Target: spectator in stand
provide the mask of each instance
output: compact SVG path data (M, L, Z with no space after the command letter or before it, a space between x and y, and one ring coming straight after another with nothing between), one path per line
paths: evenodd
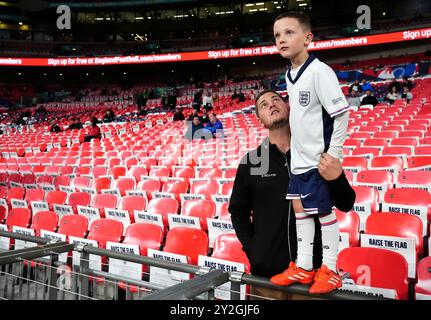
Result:
M191 113L187 119L187 121L193 121L194 117L198 116L197 117L199 118L199 114L197 110L195 109L193 109L192 114Z
M211 111L213 106L213 99L211 93L208 91L207 91L203 99L203 108L207 110L207 111Z
M91 125L87 134L84 139L84 142L89 142L93 139L101 139L101 131L99 125L98 127L99 120L95 117L94 116L91 120Z
M241 90L240 90L238 94L238 102L245 102L245 97Z
M403 91L401 95L401 99L405 99L409 104L412 99L413 99L413 95L410 91L409 87L407 85L403 87Z
M385 101L387 101L391 104L392 104L397 100L401 98L400 94L398 92L397 88L394 86L392 86L390 91L385 98Z
M138 106L138 116L145 116L149 113L148 112L145 107L146 106Z
M200 121L203 125L207 124L210 120L208 114L208 110L205 108L203 108L202 113L203 113L201 117L200 115Z
M73 118L72 121L73 122L69 125L68 130L78 129L77 130L84 128L83 127L83 126L81 122L78 118Z
M236 91L235 89L231 97L232 100L238 99L239 97L238 93Z
M62 131L60 127L57 122L57 120L52 120L51 123L50 132L54 132L57 133Z
M202 104L202 90L200 90L194 94L194 98L192 103L192 107L199 112Z
M393 92L392 88L396 87L396 92L399 92L401 89L401 84L394 78L390 84L389 85L388 89L389 93Z
M181 109L178 107L177 107L173 117L173 121L180 121L185 120L185 118L183 114Z
M187 131L185 135L185 139L192 140L204 138L209 138L209 134L208 130L205 130L204 126L200 123L199 116L194 116L192 123L189 123Z
M104 123L107 123L115 121L115 117L114 113L112 109L108 109L105 114L103 120Z
M362 79L361 85L362 91L360 92L366 92L368 90L372 92L374 92L374 89L372 85L370 84L372 83L367 82L367 80L366 79Z
M408 88L410 92L411 91L413 87L413 83L407 78L409 77L404 77L402 82L401 85L401 86L403 89L403 91L405 86L409 87Z
M350 94L350 97L347 98L348 103L350 107L357 107L361 105L361 101L357 94L357 91L353 90L352 91Z
M210 131L212 135L215 138L219 138L217 137L223 138L224 136L223 126L221 121L218 119L217 118L216 114L212 113L209 116L209 123L206 124L205 128Z
M168 95L168 98L167 98L169 110L174 110L176 106L177 100L177 93L175 88L171 90Z
M353 84L349 87L349 94L351 94L353 90L354 91L357 93L362 92L362 88L361 85L360 85L358 80L355 80Z
M360 105L373 105L374 108L378 103L378 101L377 99L370 90L367 90L365 95L362 99Z

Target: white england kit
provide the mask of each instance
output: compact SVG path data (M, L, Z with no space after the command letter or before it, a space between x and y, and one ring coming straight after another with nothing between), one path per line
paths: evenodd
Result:
M332 156L341 160L342 156L342 146L344 142L347 130L349 106L341 89L335 73L329 66L310 55L306 62L294 71L289 69L286 73L286 81L290 107L290 126L292 135L291 144L291 164L292 174L287 199L301 198L306 213L330 213L332 209L332 201L324 180L318 173L317 169L322 153L327 152Z

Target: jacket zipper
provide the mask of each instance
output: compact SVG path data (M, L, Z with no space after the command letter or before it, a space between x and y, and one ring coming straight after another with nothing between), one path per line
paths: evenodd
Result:
M290 225L291 207L292 204L290 200L289 202L288 211L288 221L287 228L288 226L287 233L288 239L289 255L290 261L294 261L292 259L291 251L290 234ZM280 153L282 154L285 159L285 167L287 168L289 179L290 180L291 173L290 170L287 157L282 151L277 148Z

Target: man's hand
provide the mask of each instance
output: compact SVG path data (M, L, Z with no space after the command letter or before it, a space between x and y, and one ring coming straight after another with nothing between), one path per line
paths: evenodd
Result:
M320 174L325 180L329 181L337 179L341 174L342 172L342 166L340 161L327 153L323 153L320 159L319 165L318 166L318 170Z

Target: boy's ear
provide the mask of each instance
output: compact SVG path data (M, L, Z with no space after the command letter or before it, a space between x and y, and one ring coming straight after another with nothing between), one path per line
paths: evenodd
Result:
M313 38L313 34L310 32L309 31L306 35L306 44L308 45L312 42Z

